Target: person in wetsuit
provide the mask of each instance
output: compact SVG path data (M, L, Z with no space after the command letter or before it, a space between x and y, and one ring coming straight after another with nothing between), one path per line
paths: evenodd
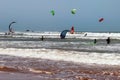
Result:
M96 38L95 40L94 38L94 44L98 43L97 42Z
M110 44L111 41L109 36L106 40L107 44Z
M42 42L44 39L43 35L41 38Z

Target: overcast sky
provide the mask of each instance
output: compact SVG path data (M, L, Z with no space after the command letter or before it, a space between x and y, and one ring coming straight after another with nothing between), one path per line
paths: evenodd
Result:
M120 0L0 0L0 31L4 31L8 30L8 26L10 22L15 21L17 22L14 26L16 30L20 30L31 29L39 31L45 30L47 31L51 30L56 31L60 31L63 29L67 29L71 27L72 25L75 26L76 30L81 31L90 31L88 30L93 31L120 31ZM71 14L70 10L75 8L77 10L75 15ZM53 9L55 12L55 16L52 16L50 12ZM98 23L99 18L100 18L103 17L104 19L104 21L100 23L99 21Z

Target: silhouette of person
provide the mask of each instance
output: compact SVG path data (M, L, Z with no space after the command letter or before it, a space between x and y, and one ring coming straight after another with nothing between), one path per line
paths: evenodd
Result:
M95 40L94 38L94 44L98 43L97 42L96 38Z
M43 42L44 38L43 35L41 39Z
M106 40L108 45L109 44L110 44L111 41L109 36Z

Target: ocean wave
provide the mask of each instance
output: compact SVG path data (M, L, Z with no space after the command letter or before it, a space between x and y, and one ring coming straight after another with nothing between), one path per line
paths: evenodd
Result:
M96 32L97 33L89 32L75 32L75 34L70 34L69 31L66 35L66 38L74 38L89 39L106 39L107 37L111 37L111 39L120 39L120 33L112 33L108 32L104 33L106 32L102 33ZM10 37L14 38L12 37L17 38L41 38L41 36L44 36L44 38L60 38L60 33L62 32L16 32L10 35L5 35L4 31L3 33L2 31L0 34L0 37Z
M28 58L37 58L46 59L58 61L71 61L77 63L83 63L94 64L92 63L97 64L102 64L115 65L119 65L120 63L120 54L118 53L97 53L95 52L91 53L87 52L75 51L57 50L59 49L43 49L45 48L41 49L22 49L10 48L4 49L0 48L0 55L5 55L14 56Z

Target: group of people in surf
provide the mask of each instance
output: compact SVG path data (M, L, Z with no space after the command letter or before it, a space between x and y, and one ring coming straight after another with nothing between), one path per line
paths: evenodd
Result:
M74 34L74 26L72 26L71 30L66 30L62 31L61 36L60 34L61 39L64 39L66 35L66 33L70 31L71 34ZM17 23L15 22L11 22L9 25L9 32L7 33L5 33L5 35L9 35L13 33L14 33L13 28L11 28L11 26L13 23ZM110 44L111 41L109 36L106 40L107 44ZM97 39L94 39L94 44L98 43L97 42ZM44 39L43 35L41 38L42 42ZM84 36L86 37L87 36L87 32ZM31 30L26 30L28 32Z
M107 44L110 44L111 40L109 36L106 40ZM94 39L94 44L98 43L97 42L97 39Z

